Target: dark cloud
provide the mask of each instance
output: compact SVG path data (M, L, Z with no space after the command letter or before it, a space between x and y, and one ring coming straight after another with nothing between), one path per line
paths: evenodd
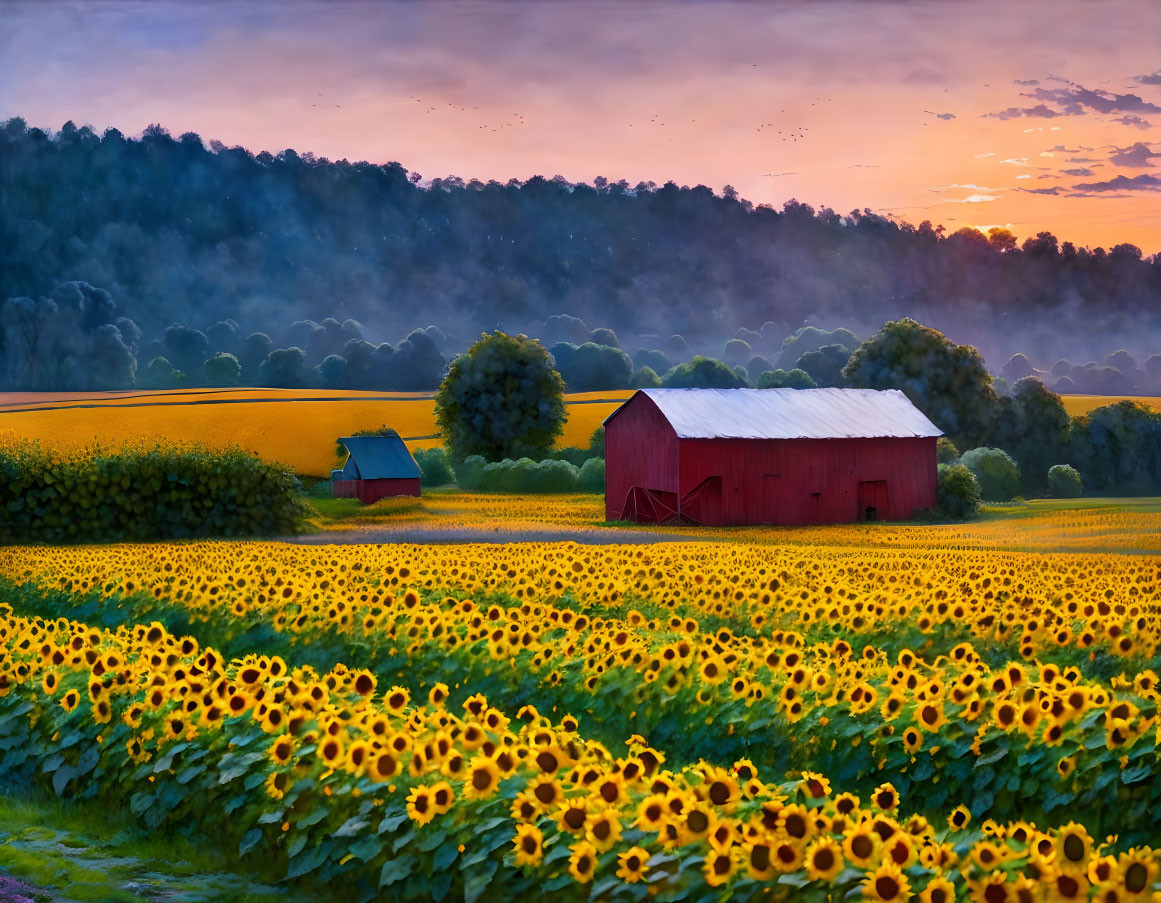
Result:
M984 117L1005 120L1020 118L1054 118L1066 115L1079 115L1081 111L1064 113L1056 111L1043 104L1039 104L1034 107L1028 108L1010 107L1005 110L991 113L983 114Z
M1137 81L1142 84L1147 85L1161 86L1161 69L1156 72L1148 75L1142 75L1137 77Z
M1062 190L1060 186L1054 186L1050 188L1035 188L1031 189L1025 188L1019 188L1016 190L1027 193L1046 195L1051 195L1055 196L1060 194Z
M1096 158L1078 157L1070 157L1063 162L1082 164L1094 163L1098 162Z
M1053 74L1049 74L1046 78L1046 80L1059 82L1071 85L1073 82L1066 78Z
M1110 120L1129 126L1133 126L1142 130L1151 128L1153 125L1146 120L1138 116L1132 115L1126 115Z
M1136 94L1119 94L1102 90L1091 90L1079 85L1071 85L1070 87L1053 89L1039 88L1027 95L1043 102L1061 105L1066 111L1077 106L1104 114L1121 112L1132 113L1161 113L1161 107L1146 101Z
M1113 152L1109 157L1110 162L1118 166L1138 168L1151 167L1150 159L1161 157L1161 153L1155 152L1144 142L1138 142L1128 147L1122 148L1115 148Z
M1037 86L1040 84L1038 80L1034 79L1015 79L1014 84L1025 86Z
M953 113L936 113L932 111L928 110L924 110L925 113L932 115L939 119L944 120L950 120L956 118L956 115Z
M1089 183L1082 183L1072 186L1074 191L1082 193L1101 193L1119 191L1161 191L1161 177L1148 174L1142 174L1134 177L1119 176L1108 181Z
M1060 171L1065 175L1077 177L1082 177L1091 176L1094 174L1092 169L1082 167L1080 168L1067 169Z

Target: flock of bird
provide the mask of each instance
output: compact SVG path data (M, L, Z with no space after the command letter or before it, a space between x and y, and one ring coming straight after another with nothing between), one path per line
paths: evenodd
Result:
M805 126L774 128L780 123L766 122L757 125L754 130L758 133L765 132L769 134L772 129L782 142L797 142L806 138L809 128ZM512 120L496 123L485 123L477 126L478 130L497 132L503 129L527 125L526 117L522 113L514 112ZM639 125L665 128L669 124L662 119L661 113L655 113L646 123L628 122L628 127L632 128ZM424 106L425 115L439 112L441 107L430 105L420 97L410 96L406 99ZM442 105L454 112L468 112L468 107L448 102ZM824 101L821 97L816 97L815 101L810 103L811 108ZM310 105L314 108L327 105L316 102ZM332 107L341 109L343 105L334 103ZM472 106L471 111L479 111L479 106ZM697 118L691 118L689 123L696 124ZM317 92L316 97L322 98L326 95ZM832 102L832 98L825 98L827 103ZM780 109L780 113L786 113L785 109Z

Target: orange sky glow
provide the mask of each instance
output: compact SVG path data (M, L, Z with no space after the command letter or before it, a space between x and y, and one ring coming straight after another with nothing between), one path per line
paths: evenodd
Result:
M1045 229L1082 246L1134 243L1150 254L1161 251L1161 4L1149 2L842 0L811 2L334 3L6 2L0 4L0 120L16 115L41 128L57 129L67 120L137 136L150 122L257 151L289 148L335 159L395 161L424 176L509 180L538 174L590 182L595 178L732 186L746 199L779 206L790 197L842 213L865 208L915 223L1008 227L1021 239Z

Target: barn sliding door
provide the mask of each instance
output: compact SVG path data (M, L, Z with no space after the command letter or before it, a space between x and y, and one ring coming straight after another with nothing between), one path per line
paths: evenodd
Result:
M858 521L873 521L886 517L888 510L888 496L887 481L881 480L879 481L863 481L858 483L857 491Z

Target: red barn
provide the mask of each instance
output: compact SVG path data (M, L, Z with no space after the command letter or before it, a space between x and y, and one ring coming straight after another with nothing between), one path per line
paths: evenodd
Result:
M354 497L366 505L390 496L420 496L420 470L400 437L392 436L341 437L338 441L348 449L348 457L342 469L331 471L333 497Z
M917 510L937 504L936 441L942 433L899 390L827 389L647 389L638 391L606 420L606 518L643 522L717 525L830 523L880 519L904 519Z

